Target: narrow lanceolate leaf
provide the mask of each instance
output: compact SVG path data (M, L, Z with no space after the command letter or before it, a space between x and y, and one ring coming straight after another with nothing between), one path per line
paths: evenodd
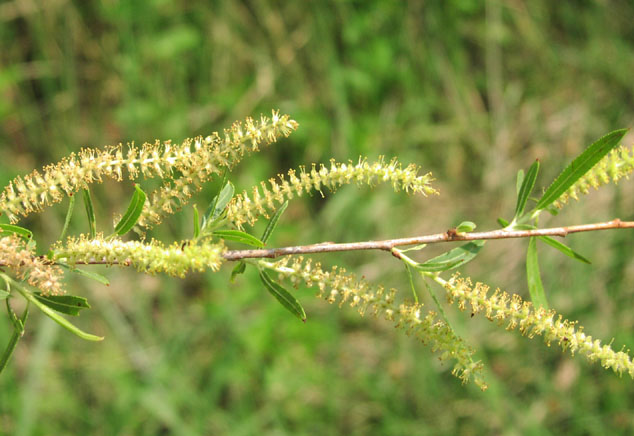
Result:
M540 275L537 251L536 237L531 237L529 240L526 262L527 280L529 292L533 304L536 308L543 307L544 309L548 309L548 305Z
M296 316L303 322L306 322L306 313L298 300L283 287L278 283L271 279L269 275L264 271L260 271L260 278L268 291L288 310Z
M399 249L400 252L417 251L423 249L428 245L426 244L420 244L404 249Z
M419 300L418 301L418 296L415 287L413 277L411 270L408 264L404 262L405 267L408 275L410 285L414 301L414 302L418 304Z
M107 286L109 286L109 280L104 276L100 274L93 272L72 267L64 263L57 261L57 265L67 269L71 272L85 277L94 280Z
M473 241L451 250L441 255L414 266L417 270L425 272L436 272L450 270L461 266L469 262L475 258L483 246L486 241Z
M82 309L86 308L90 308L86 298L68 295L43 295L38 292L32 294L43 304L58 312L73 316L77 316Z
M269 221L265 230L260 240L265 244L266 244L272 233L275 229L280 218L286 209L288 205L288 200L282 204Z
M539 239L570 257L574 259L587 264L592 264L587 258L576 252L572 249L559 241L551 237L547 236L540 236Z
M208 207L203 215L202 224L202 228L204 229L208 222L212 220L212 216L214 212L220 196L220 192L216 195L215 195ZM221 192L225 188L228 181L228 172L226 169L223 174L222 180L220 184L221 188Z
M4 233L14 234L26 240L32 239L33 235L31 231L25 228L19 226L8 224L0 224L0 236L7 236L1 234Z
M523 170L521 169L520 169L517 174L516 183L516 194L519 195L521 187L523 184L524 179L525 175Z
M203 229L210 222L212 222L220 217L224 211L227 205L233 197L235 190L233 185L231 182L227 181L218 195L214 197L205 214L203 220Z
M193 230L193 235L195 239L199 237L200 233L200 225L198 209L197 209L196 205L193 205L193 226L194 232Z
M14 327L14 330L21 334L24 332L24 322L26 318L28 311L28 305L23 316L24 319L19 318L12 308L8 298L5 302L8 315Z
M82 191L85 208L89 225L89 234L91 239L95 238L96 234L96 220L95 216L94 209L89 189L83 189Z
M10 292L4 289L0 289L0 300L9 298Z
M628 129L621 129L612 132L604 136L592 144L583 152L567 167L563 171L550 186L539 201L535 207L539 210L544 209L560 197L571 186L585 174L610 151L617 146L620 141L626 133Z
M246 268L246 263L242 261L240 261L233 269L231 273L230 281L233 282L237 276L245 272Z
M241 243L252 246L260 248L264 247L263 242L255 237L247 233L241 231L235 230L218 230L213 232L213 235L226 240Z
M63 240L68 230L74 209L75 201L75 195L71 195L69 199L69 204L64 224L62 231L60 235L59 240Z
M24 326L26 322L29 312L29 306L27 302L27 306L21 318L16 318L18 323L14 322L14 330L4 352L0 358L0 374L4 370L14 351L16 347L18 342L22 336L24 332ZM10 312L10 315L15 315L15 314L10 307L7 299L7 307Z
M525 207L530 195L534 188L536 179L539 172L540 163L537 159L531 166L525 176L519 190L515 212L515 218L519 218L523 214Z
M83 331L67 320L45 304L41 302L32 294L28 292L22 294L32 303L38 307L41 311L52 319L57 323L69 331L83 339L93 341L100 341L105 338L90 334Z
M131 230L141 215L146 199L146 195L142 189L137 185L135 185L135 191L128 207L124 215L115 227L115 235L121 236Z

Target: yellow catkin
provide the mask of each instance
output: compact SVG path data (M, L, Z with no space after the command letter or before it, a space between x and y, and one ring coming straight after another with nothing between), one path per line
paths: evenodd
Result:
M123 241L119 239L104 239L102 235L98 235L93 240L82 234L79 238L69 237L65 244L59 242L53 247L55 254L55 260L70 264L98 262L114 265L124 266L133 265L138 271L152 274L161 272L173 276L182 278L190 271L202 272L208 269L215 271L219 269L223 261L222 253L225 247L222 243L210 244L181 244L176 242L167 247L158 241L147 243L136 241Z
M194 142L195 152L191 154L187 167L179 169L181 175L177 179L165 181L163 186L149 194L142 213L137 223L138 227L146 230L160 223L163 217L178 210L189 201L192 194L201 190L204 183L208 181L214 174L218 174L225 168L230 169L240 161L245 154L258 151L260 146L269 144L276 141L281 137L287 136L297 128L297 123L290 119L288 115L280 115L277 111L273 111L271 117L261 116L258 121L247 118L244 123L238 122L234 123L231 128L225 130L222 136L216 133L204 140L198 139Z
M580 194L588 194L591 187L597 189L601 186L612 182L616 183L622 178L628 178L634 169L634 148L628 149L622 146L613 150L582 177L554 202L555 206L562 208L571 198L578 200Z
M487 387L482 376L482 363L472 359L473 351L444 321L436 318L436 314L432 310L424 314L422 304L399 302L395 299L396 290L388 290L380 286L374 286L362 279L357 279L353 274L349 274L342 268L333 267L331 271L324 271L320 264L299 258L285 258L277 262L259 261L260 266L277 272L281 278L290 280L295 286L302 285L319 288L318 297L323 298L330 303L338 303L340 307L347 303L358 310L361 315L369 312L375 316L384 318L394 323L395 327L401 329L414 336L439 354L441 360L453 359L455 363L452 373L465 383L472 378L484 391Z
M234 197L227 208L227 219L237 227L242 228L245 223L253 225L260 216L268 217L268 213L275 210L278 206L287 200L303 194L318 191L323 195L322 188L335 192L342 185L355 183L359 185L366 185L373 186L380 183L390 183L395 191L401 191L419 193L425 195L438 193L430 184L432 180L431 173L419 176L417 167L411 164L403 168L396 159L386 162L381 157L377 162L369 163L364 159L360 159L357 164L351 162L345 163L338 163L331 159L330 166L322 165L318 167L314 164L309 171L304 167L300 167L299 171L289 170L287 179L283 174L278 176L279 180L271 178L268 185L264 181L258 186L253 187L250 196L246 191Z
M63 293L63 289L61 283L63 272L60 267L48 264L44 259L35 256L33 252L26 247L25 241L14 235L0 237L0 264L5 266L21 279L27 278L27 282L31 285L41 290L42 294L47 295L58 295Z
M122 145L107 147L103 149L82 149L57 163L46 166L40 171L36 170L24 177L17 177L6 186L0 196L0 213L6 215L12 222L16 222L22 217L41 210L45 207L59 202L66 196L72 195L89 184L102 182L105 177L121 181L125 175L131 180L142 176L146 178L156 177L170 179L176 171L185 182L174 186L175 191L165 192L150 196L140 224L156 221L153 211L158 215L167 209L163 201L170 201L175 195L181 203L191 194L185 188L192 183L195 187L198 180L207 180L210 175L231 167L246 153L258 150L258 145L269 143L281 136L287 136L298 124L287 116L273 111L271 118L262 116L259 123L248 117L244 123L236 123L222 135L215 133L205 138L199 137L174 144L170 141L147 143L140 147L129 144L125 153Z
M625 371L634 379L634 365L631 358L628 354L629 350L616 352L608 345L602 345L600 340L594 339L583 332L583 328L559 315L553 310L547 310L541 307L537 309L529 302L524 301L517 295L512 295L496 290L493 294L489 294L489 287L481 283L472 284L470 280L461 278L456 275L449 280L443 283L451 302L456 302L461 310L470 309L473 314L483 312L488 319L502 325L506 325L507 330L518 329L522 335L532 338L537 335L543 336L544 340L548 345L555 342L566 352L583 354L591 363L598 360L605 369L611 369L620 375Z

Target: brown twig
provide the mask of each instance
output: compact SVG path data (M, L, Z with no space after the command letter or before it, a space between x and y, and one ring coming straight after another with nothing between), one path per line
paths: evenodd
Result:
M226 261L237 261L252 258L275 258L288 255L308 254L368 250L382 250L390 252L397 257L393 249L400 246L449 242L483 240L521 238L540 236L555 236L564 237L572 233L628 228L634 228L634 221L622 221L619 219L598 223L530 230L497 230L482 232L459 233L452 229L442 233L413 237L392 239L377 241L369 241L346 243L323 242L315 244L266 249L238 250L227 250L222 254ZM111 262L95 260L75 263L86 265L114 264ZM129 266L131 262L121 262L124 266ZM6 266L0 262L0 267Z
M287 255L308 254L334 252L366 250L382 250L392 252L392 249L401 246L447 242L518 238L523 238L537 236L555 236L564 237L571 233L594 231L622 228L634 228L634 222L615 220L606 222L573 226L531 230L497 230L485 232L457 233L453 228L446 232L423 236L375 241L370 241L346 243L322 243L307 245L268 249L240 250L229 250L222 254L226 260L235 261L250 258L274 258Z

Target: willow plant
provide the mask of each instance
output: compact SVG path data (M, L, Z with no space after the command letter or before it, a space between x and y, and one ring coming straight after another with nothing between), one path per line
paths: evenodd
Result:
M498 219L500 229L475 233L475 224L467 221L443 233L389 240L318 244L271 248L265 247L290 201L307 193L335 192L340 186L353 183L372 187L385 182L396 191L425 196L437 195L431 173L420 174L417 165L402 165L397 159L359 160L301 167L237 194L227 175L243 157L292 133L299 125L287 115L274 111L271 116L237 122L220 134L188 139L179 144L158 141L138 147L121 145L102 149L84 149L55 164L9 182L0 196L0 211L11 223L0 224L0 276L5 286L0 292L15 330L0 361L0 370L4 369L23 332L30 307L35 306L65 328L88 341L104 339L76 328L64 315L74 316L90 306L84 297L65 294L63 283L64 273L81 274L107 284L107 278L77 266L102 264L136 268L139 272L184 277L189 271L217 271L227 263L233 263L232 280L249 266L257 269L264 288L301 321L306 321L306 313L296 296L283 284L317 289L317 296L333 304L353 306L361 316L368 314L384 319L431 347L441 360L453 361L453 373L464 382L471 380L486 390L482 365L471 346L455 332L433 291L434 310L428 310L418 301L412 274L418 274L442 287L449 301L474 315L481 313L498 325L531 338L541 336L546 344L556 343L564 351L583 355L591 362L597 361L605 368L634 377L634 365L628 350L614 351L610 345L588 336L576 322L570 321L549 307L539 272L537 240L549 245L576 260L588 263L587 259L553 237L577 232L634 228L634 222L613 221L555 228L538 228L539 217L544 211L556 213L567 201L602 185L627 177L634 168L634 151L618 145L627 130L612 131L588 147L536 198L532 197L540 167L538 160L526 172L518 171L516 206L511 220ZM459 275L456 271L479 254L489 239L529 238L526 260L527 282L531 302L499 290L490 293L489 286ZM310 254L353 250L382 250L402 261L412 289L401 292L358 278L337 265L328 268L305 257ZM105 180L160 178L163 186L148 194L136 183L128 208L107 234L97 232L90 191L90 185ZM191 238L166 245L160 241L144 239L145 232L188 204L195 193L213 177L222 178L221 189L202 216L194 205L194 232ZM69 207L59 240L41 252L31 230L15 225L20 219L61 201L69 197ZM67 236L76 196L80 192L88 214L89 228L86 234ZM464 241L463 245L421 262L413 259L409 251L422 250L427 244ZM24 298L28 304L20 317L13 311L11 298ZM269 219L264 234L257 238L250 229L261 218ZM225 242L245 244L254 247L242 250L228 249Z

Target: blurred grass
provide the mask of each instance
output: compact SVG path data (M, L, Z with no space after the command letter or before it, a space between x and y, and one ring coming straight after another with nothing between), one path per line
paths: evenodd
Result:
M181 138L220 129L237 119L278 108L293 115L301 127L293 136L243 162L232 177L241 190L288 168L315 162L395 155L433 171L442 196L426 200L346 187L325 201L317 196L291 204L273 242L279 244L361 240L442 231L468 218L484 229L495 227L495 218L512 213L516 171L539 157L545 170L537 183L546 185L570 158L603 133L633 124L634 8L629 1L560 3L539 1L358 2L184 1L87 2L14 0L0 3L0 180L5 181L87 146ZM24 435L55 434L509 434L630 434L634 428L632 384L596 366L496 328L486 321L448 309L457 329L479 350L478 357L486 362L491 389L483 394L472 386L462 387L425 347L379 321L359 318L352 310L338 310L301 292L310 320L302 326L263 291L251 272L229 285L229 267L219 273L193 276L181 281L103 269L113 282L109 288L74 279L68 287L90 299L96 309L78 319L83 327L108 337L102 344L84 343L34 313L9 368L0 379L0 433ZM632 233L578 235L568 242L594 261L589 269L540 246L544 282L552 305L602 339L615 338L615 347L634 345ZM489 244L480 259L465 269L474 279L524 294L523 241ZM633 219L631 181L608 187L566 208L552 223L579 223L612 218ZM364 254L320 258L325 263L346 265L369 278L407 289L400 264L382 254ZM43 252L61 230L64 208L60 205L22 223L36 230ZM95 188L99 218L123 209L131 183ZM168 241L191 235L191 209L167 221L154 235ZM86 231L83 209L76 207L73 232ZM197 200L202 210L218 185L213 182ZM0 338L9 338L9 321L0 322ZM108 217L97 223L107 230Z

